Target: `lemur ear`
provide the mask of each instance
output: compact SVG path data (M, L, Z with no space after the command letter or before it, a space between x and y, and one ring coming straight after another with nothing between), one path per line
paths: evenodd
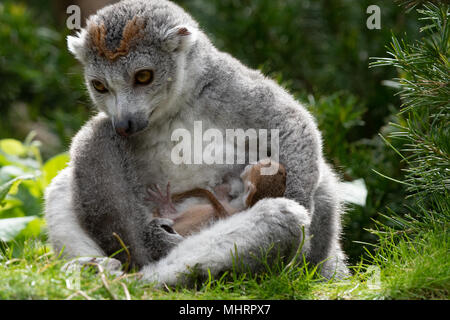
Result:
M74 55L76 59L83 63L85 60L86 55L85 52L85 40L86 30L83 29L80 33L78 31L76 36L68 36L67 39L67 43L69 51Z
M168 30L163 39L163 49L169 52L180 51L178 52L185 51L191 47L195 43L196 39L197 32L196 32L195 28L186 26L178 26L169 30Z

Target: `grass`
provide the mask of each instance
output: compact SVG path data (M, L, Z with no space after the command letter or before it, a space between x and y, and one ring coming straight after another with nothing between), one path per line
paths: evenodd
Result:
M67 275L60 270L66 261L57 258L41 240L28 240L24 244L19 257L12 258L12 248L7 248L0 262L0 299L148 299L291 299L312 299L311 288L320 279L314 270L310 273L307 267L292 264L283 271L276 273L275 268L257 276L250 276L246 274L239 275L235 273L226 274L221 279L211 279L191 289L181 288L171 288L157 289L151 284L144 283L138 280L138 274L130 274L117 278L106 273L100 274L93 268L82 268L80 275L79 290L71 288L67 281Z
M385 295L389 296L396 299L448 299L450 288L450 251L448 234L445 230L443 233L430 231L417 237L414 241L404 236L399 242L395 241L393 237L389 238L377 255L376 262L382 267L381 272L382 279L384 279Z
M445 228L442 232L428 232L417 236L413 239L405 235L386 235L373 255L369 256L357 266L352 267L353 276L343 281L326 281L319 276L316 268L309 268L303 264L275 265L262 274L254 275L229 273L218 279L210 279L190 289L180 287L157 289L153 285L139 281L136 274L130 274L117 278L104 273L99 273L93 268L84 268L80 273L78 289L71 286L67 276L61 269L65 262L54 255L42 240L26 240L19 256L14 258L12 254L13 250L7 247L0 256L0 299L168 299L206 299L210 300L233 299L368 299L448 299L450 288L450 270L448 234Z
M376 250L375 254L368 253L365 263L361 263L355 271L354 276L346 282L330 283L319 289L323 289L321 294L329 299L396 299L400 300L449 299L450 289L450 250L447 231L432 230L411 238L404 234L399 235L392 233L385 234ZM366 272L370 269L376 272Z

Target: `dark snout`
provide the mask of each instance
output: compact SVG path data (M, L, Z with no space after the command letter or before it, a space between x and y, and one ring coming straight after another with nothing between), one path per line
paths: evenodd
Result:
M114 127L117 134L123 137L128 137L137 133L145 129L148 125L148 120L137 118L133 116L126 116L118 120L114 121Z

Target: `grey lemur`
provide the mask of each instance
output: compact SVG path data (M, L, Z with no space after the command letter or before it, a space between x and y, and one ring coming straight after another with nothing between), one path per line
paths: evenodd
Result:
M46 216L50 241L56 251L62 250L66 257L110 256L123 248L112 233L117 233L129 248L133 265L141 269L144 279L158 283L181 284L187 281L186 274L194 267L200 276L217 275L233 267L233 253L236 249L242 263L255 273L263 267L257 253L272 248L288 261L296 252L303 237L307 239L301 250L310 264L322 263L321 272L326 277L343 276L348 273L343 252L339 241L341 230L340 220L341 202L337 193L337 179L322 155L321 136L312 115L278 84L262 75L259 71L249 69L231 56L216 49L194 19L177 5L165 0L125 0L102 9L88 19L87 26L76 35L68 37L68 48L84 66L85 82L91 97L99 112L89 120L73 139L70 151L71 159L69 166L58 174L46 191ZM288 170L285 198L263 199L250 208L221 220L189 237L183 238L171 229L173 221L152 216L153 208L145 202L146 187L153 184L166 185L170 180L175 193L197 188L211 189L223 183L223 176L238 177L246 164L178 164L171 160L171 151L177 143L170 138L175 129L183 128L192 131L194 121L201 121L204 130L214 129L224 133L228 129L279 129L279 161ZM124 262L128 257L122 252L114 257ZM239 193L243 187L236 184Z

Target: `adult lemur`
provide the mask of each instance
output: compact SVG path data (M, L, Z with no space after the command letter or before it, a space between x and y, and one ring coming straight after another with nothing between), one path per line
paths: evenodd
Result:
M108 256L123 248L113 233L117 233L129 248L133 264L141 269L145 279L168 284L185 283L190 269L195 268L198 275L207 275L208 268L213 275L232 269L237 255L241 263L255 272L262 268L260 252L270 250L269 259L279 254L286 259L291 259L303 239L307 239L301 250L311 264L322 263L322 274L327 277L348 274L340 244L340 202L336 189L337 179L324 160L321 149L321 137L313 118L294 98L272 80L266 78L258 71L249 69L231 56L216 49L196 23L183 9L166 0L126 0L104 8L88 19L87 26L75 37L68 37L68 48L84 66L86 85L99 113L90 120L72 140L70 165L54 179L46 194L46 214L50 241L56 251L62 250L67 257ZM147 186L153 184L166 185L169 180L175 193L200 187L211 189L222 183L225 176L238 177L245 165L201 164L175 164L171 159L171 151L176 143L170 138L175 129L182 128L192 131L194 121L201 121L204 130L215 128L224 133L226 129L279 129L279 160L288 172L285 198L263 199L251 208L223 220L185 239L172 231L170 220L152 217L152 209L145 200ZM127 258L123 251L115 257L124 262Z

